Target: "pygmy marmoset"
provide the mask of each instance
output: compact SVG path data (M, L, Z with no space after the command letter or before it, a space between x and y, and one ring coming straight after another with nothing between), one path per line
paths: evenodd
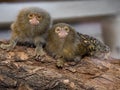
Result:
M63 67L65 61L80 61L81 58L85 56L90 56L100 58L105 58L107 53L111 52L110 51L109 47L102 43L98 40L90 36L79 33L75 31L73 27L67 24L63 23L59 23L54 25L53 26L48 32L48 34L46 46L45 48L48 53L52 56L56 57L57 61L57 67Z
M10 50L14 48L18 42L22 42L22 43L26 42L33 43L36 47L35 52L37 56L41 55L40 56L45 54L45 52L43 50L43 44L47 41L45 40L46 38L46 34L48 33L46 33L51 24L51 18L48 12L40 8L36 7L29 7L27 8L23 8L19 13L16 20L12 23L11 28L12 29L12 33L11 37L10 42L8 45L2 44L0 46L3 50L4 49Z

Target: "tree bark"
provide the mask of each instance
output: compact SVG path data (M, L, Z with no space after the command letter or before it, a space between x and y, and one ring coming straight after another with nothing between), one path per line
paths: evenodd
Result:
M78 64L74 65L72 63L74 62L67 62L64 67L65 68L60 69L56 67L56 60L46 54L44 57L40 57L37 61L34 57L33 59L34 53L34 48L30 47L22 46L16 46L12 51L8 51L0 49L0 90L120 90L120 60L115 59L109 60L101 60L93 58L87 57L83 58Z

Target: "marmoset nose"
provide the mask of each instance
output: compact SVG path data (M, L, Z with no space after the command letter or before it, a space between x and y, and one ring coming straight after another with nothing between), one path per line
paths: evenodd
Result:
M33 17L33 18L29 20L30 24L34 25L38 25L39 23L39 21L35 18L37 17Z
M59 34L60 39L61 38L65 38L68 34L64 29L62 29Z

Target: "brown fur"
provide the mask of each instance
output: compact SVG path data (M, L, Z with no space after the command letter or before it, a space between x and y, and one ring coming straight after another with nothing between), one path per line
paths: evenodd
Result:
M33 39L38 36L45 34L48 29L50 25L51 21L50 15L45 11L41 9L34 7L29 7L31 8L26 8L22 9L18 15L17 20L11 25L12 33L12 39L16 39L15 38L19 41L23 40L24 42L27 38L30 42L31 39ZM41 14L45 17L44 18L39 24L40 25L34 26L30 25L28 21L29 20L27 16L30 12L31 13ZM31 41L34 42L34 40Z
M60 23L55 25L54 25L48 33L48 37L46 47L47 52L51 54L52 55L56 55L64 58L68 60L72 60L77 56L78 56L82 55L85 51L86 50L82 50L82 53L79 48L81 45L81 43L79 43L79 37L75 31L70 25L64 23ZM55 31L54 31L57 26L63 27L66 26L70 28L70 31L68 35L65 40L60 40L59 38L55 33Z
M28 7L30 8L25 8L20 11L18 15L16 20L15 20L11 26L12 32L10 43L9 45L3 45L3 43L0 47L4 49L11 49L15 47L13 46L15 46L17 42L27 42L34 43L36 47L37 50L36 51L40 52L42 49L42 44L44 44L45 43L46 33L50 26L51 22L51 18L48 12L42 9L35 7ZM37 15L42 15L43 17L43 18L38 25L31 25L29 22L28 14L32 14L30 13L34 14L33 13Z
M63 61L67 60L69 61L73 61L77 59L78 62L81 58L81 57L88 56L90 56L100 58L104 58L102 59L106 58L106 54L107 56L109 52L110 54L110 48L104 44L102 43L98 40L90 36L79 33L76 32L70 25L63 23L59 23L55 25L48 31L47 45L46 43L46 50L49 54L53 56L57 56L57 61L58 59L57 66L60 67L58 66L62 67L63 65ZM57 34L55 32L55 28L58 27L65 27L65 26L69 27L70 31L68 34L68 36L64 39L61 40Z

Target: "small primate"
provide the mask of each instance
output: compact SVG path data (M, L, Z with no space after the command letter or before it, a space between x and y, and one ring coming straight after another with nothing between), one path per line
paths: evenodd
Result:
M87 56L97 57L101 56L102 53L109 53L110 51L109 47L105 45L96 39L87 35L82 34L78 33L74 30L74 28L67 24L63 23L59 23L54 25L53 26L48 32L48 36L46 46L45 48L48 53L57 59L57 67L63 67L65 61L80 61L82 57Z
M86 51L85 56L90 56L96 58L102 59L106 59L110 58L110 54L111 52L109 47L95 38L88 35L83 34L79 33L78 32L80 42L83 42L81 43L84 48L86 48L87 53Z
M16 20L12 23L11 27L12 33L11 37L10 42L8 45L2 44L0 46L2 49L10 50L14 48L18 42L23 43L25 42L32 43L36 46L35 52L37 56L41 56L45 54L45 52L43 50L43 45L45 44L46 34L48 33L46 33L49 28L51 24L51 18L48 12L40 8L34 7L27 7L29 8L25 8L20 11L18 15Z

